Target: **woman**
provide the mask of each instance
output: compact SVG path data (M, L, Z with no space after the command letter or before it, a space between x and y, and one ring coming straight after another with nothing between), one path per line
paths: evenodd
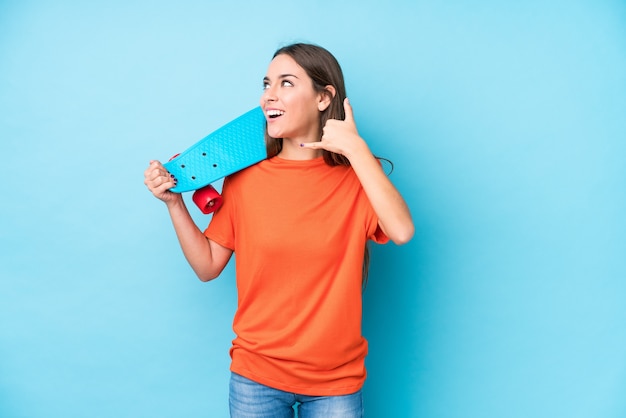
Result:
M226 178L222 190L224 204L214 215L206 231L202 232L193 222L180 195L168 191L176 182L158 161L152 161L145 173L145 183L153 194L166 203L183 252L199 279L206 282L217 277L235 252L238 295L238 306L233 325L236 335L231 350L230 408L232 417L292 417L295 404L301 417L362 417L361 389L366 375L364 363L368 342L361 336L361 289L367 265L366 241L404 243L411 239L414 229L409 210L402 197L389 180L357 130L346 94L342 71L335 58L323 48L308 44L293 44L278 50L269 65L260 102L266 116L268 159Z

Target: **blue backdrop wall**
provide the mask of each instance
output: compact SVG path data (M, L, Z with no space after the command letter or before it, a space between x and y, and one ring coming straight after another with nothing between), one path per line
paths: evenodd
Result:
M395 162L392 178L410 205L418 230L408 246L374 246L370 283L365 294L364 331L370 342L369 375L365 388L367 414L371 417L399 416L452 418L497 417L625 417L626 409L626 3L618 0L525 1L288 1L284 2L122 1L95 2L6 0L0 2L0 149L3 157L0 225L0 417L227 417L228 350L232 334L230 326L236 303L233 266L218 280L205 285L196 280L179 250L164 207L145 190L142 173L151 158L166 159L257 103L266 67L275 48L294 41L316 42L334 52L343 66L359 130L376 153ZM210 219L194 211L199 226Z

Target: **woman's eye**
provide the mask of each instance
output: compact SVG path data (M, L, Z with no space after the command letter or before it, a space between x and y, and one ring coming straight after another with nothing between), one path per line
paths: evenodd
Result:
M292 82L287 80L284 80L279 84L283 87L293 87L293 83ZM268 82L264 82L261 89L266 90L270 88L270 84Z

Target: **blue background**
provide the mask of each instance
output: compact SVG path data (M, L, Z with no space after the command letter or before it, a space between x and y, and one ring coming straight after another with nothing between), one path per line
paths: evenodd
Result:
M499 417L626 417L626 4L622 1L366 1L362 0L186 2L122 1L96 2L5 0L0 1L0 148L3 160L0 220L0 417L226 417L231 316L236 304L233 266L208 285L197 281L180 252L165 209L143 186L143 171L152 157L164 160L258 103L264 74L274 49L294 41L316 42L332 51L342 63L358 126L374 152L395 162L391 177L410 205L416 225L416 237L407 246L374 246L370 282L365 294L364 331L370 342L365 406L369 417L403 416L448 418ZM195 219L203 228L210 219L191 207Z

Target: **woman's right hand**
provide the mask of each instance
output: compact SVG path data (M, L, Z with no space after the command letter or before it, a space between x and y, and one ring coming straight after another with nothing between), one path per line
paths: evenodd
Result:
M159 161L151 160L149 166L144 173L144 183L153 194L157 198L168 204L176 201L181 198L181 194L169 191L169 189L174 187L176 184L176 180L164 167Z

